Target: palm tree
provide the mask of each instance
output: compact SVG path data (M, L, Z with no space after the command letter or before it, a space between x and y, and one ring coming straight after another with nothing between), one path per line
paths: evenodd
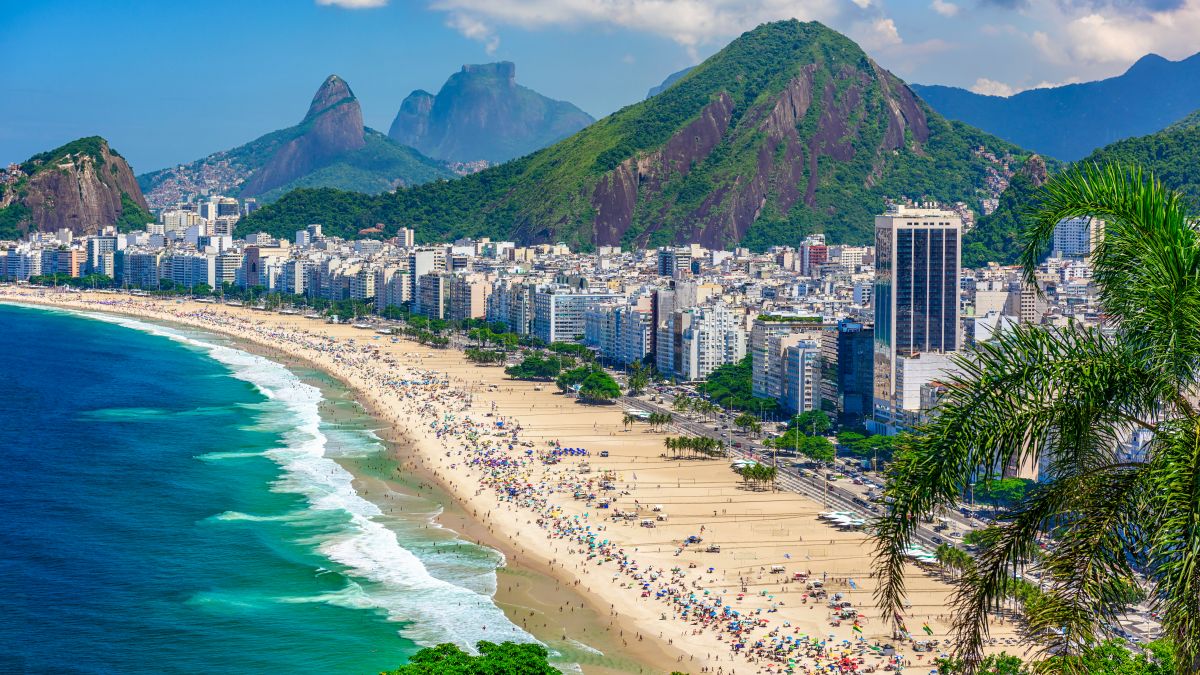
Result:
M879 602L886 615L900 617L905 604L904 557L920 519L959 502L970 484L1002 476L1003 467L1032 464L1045 467L1041 484L1018 502L958 581L953 599L958 656L976 664L988 633L988 613L1001 609L1022 566L1036 554L1038 535L1051 534L1058 544L1044 554L1042 601L1025 605L1026 621L1042 655L1084 655L1115 626L1128 596L1115 590L1136 583L1135 569L1143 570L1161 614L1165 636L1175 644L1177 673L1200 671L1200 420L1197 379L1200 370L1200 231L1182 196L1139 170L1087 165L1060 173L1044 185L1023 240L1022 264L1027 283L1036 283L1036 269L1059 220L1090 215L1105 220L1103 240L1092 254L1093 273L1106 319L1102 328L1020 326L956 359L957 374L945 379L949 388L932 421L899 445L888 494L895 502L877 526ZM1148 441L1130 460L1117 447L1136 430ZM1044 669L1070 670L1076 660L1059 658L1042 663Z

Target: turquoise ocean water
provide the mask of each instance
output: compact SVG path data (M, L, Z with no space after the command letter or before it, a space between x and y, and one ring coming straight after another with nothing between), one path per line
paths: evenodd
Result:
M400 664L422 644L530 638L511 625L492 601L499 554L467 543L428 522L438 505L398 492L364 498L351 487L352 475L388 477L395 469L365 416L337 385L312 372L292 371L211 335L124 319L0 305L0 627L0 672L117 673L371 673Z

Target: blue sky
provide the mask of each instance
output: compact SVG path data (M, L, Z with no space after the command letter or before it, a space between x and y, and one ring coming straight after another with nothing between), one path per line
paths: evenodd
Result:
M617 0L240 0L134 2L127 0L0 0L0 50L6 62L0 81L0 162L17 161L82 135L103 134L141 172L197 158L298 122L320 81L333 72L345 77L361 101L367 125L385 131L404 96L417 87L435 91L460 65L504 59L516 62L518 81L551 97L569 100L597 117L638 100L666 75L710 55L742 31L764 21L791 17L820 20L856 39L879 62L910 82L952 84L1001 95L1040 85L1095 79L1118 74L1148 51L1178 60L1200 49L1200 0Z

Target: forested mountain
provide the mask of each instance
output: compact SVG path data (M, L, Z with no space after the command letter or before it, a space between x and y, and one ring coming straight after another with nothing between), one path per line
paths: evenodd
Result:
M1066 161L1075 161L1104 146L1122 139L1156 132L1200 107L1200 53L1175 63L1152 53L1142 58L1120 76L1098 81L1029 90L1007 97L981 95L959 88L934 85L913 85L913 89L936 110L947 117L970 124L1025 148Z
M413 147L430 157L453 162L471 162L481 160L496 164L542 149L580 130L595 120L571 103L551 99L516 83L515 65L509 61L489 64L467 65L449 78L436 95L420 90L412 92L403 102L389 130L389 136L399 143Z
M299 224L321 222L329 233L351 234L382 222L387 236L400 226L413 226L424 241L468 235L514 238L522 242L566 241L578 246L698 242L709 246L795 244L809 232L824 231L834 242L871 242L874 217L889 199L934 199L978 210L982 199L994 197L1027 154L1015 146L966 125L946 120L921 102L904 83L870 59L848 38L818 23L789 21L766 24L746 33L657 96L622 109L549 148L458 180L434 183L375 197L327 190L293 192L242 222L241 231L265 230L285 236Z
M328 187L374 193L454 175L445 165L364 126L359 102L345 81L336 75L330 75L316 93L304 118L295 126L269 133L234 149L215 153L189 164L144 174L138 179L152 206L163 207L202 192L271 200L292 189L300 187Z
M1200 208L1200 110L1162 131L1150 135L1122 140L1095 151L1081 161L1102 164L1117 162L1129 167L1143 167L1170 188L1179 190L1192 201L1194 208ZM964 237L963 266L981 266L989 262L1015 265L1021 252L1020 239L1025 223L1025 216L1036 204L1037 188L1044 179L1045 167L1035 167L1016 174L1000 200L999 208L992 214L981 219L974 230Z
M79 139L50 151L33 156L11 171L0 169L0 239L14 239L32 230L52 232L61 229L68 229L79 235L94 234L104 227L116 225L123 231L140 227L154 220L146 209L147 205L127 161L100 136Z

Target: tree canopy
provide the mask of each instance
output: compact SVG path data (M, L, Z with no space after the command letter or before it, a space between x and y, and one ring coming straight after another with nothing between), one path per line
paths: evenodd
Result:
M408 663L394 670L387 671L382 675L510 675L518 672L524 675L561 675L561 671L549 665L547 649L539 644L505 642L500 644L483 641L477 643L478 655L471 655L449 642L420 650L410 658Z

